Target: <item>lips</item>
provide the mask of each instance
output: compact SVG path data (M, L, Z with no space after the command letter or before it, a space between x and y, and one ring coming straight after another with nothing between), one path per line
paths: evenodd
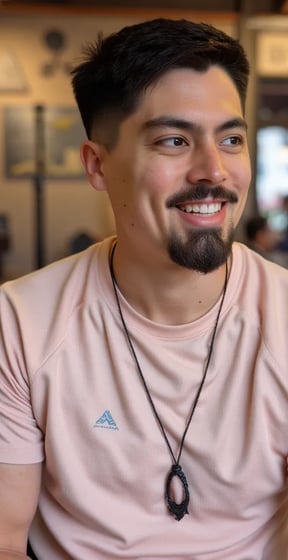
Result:
M227 202L233 204L238 202L238 197L235 192L220 185L218 186L212 187L206 184L199 184L194 187L190 186L182 192L168 198L166 205L167 208L175 208L175 207L183 212L191 214L212 215L220 211Z

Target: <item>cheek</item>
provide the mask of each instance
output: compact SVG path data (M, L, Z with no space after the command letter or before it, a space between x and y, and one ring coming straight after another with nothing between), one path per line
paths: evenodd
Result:
M138 179L139 189L152 196L155 194L165 197L177 190L177 186L180 182L179 178L181 173L177 171L177 165L171 165L163 160L161 164L158 162L150 163L139 175ZM183 180L183 167L182 169L182 182Z
M243 179L242 181L246 187L247 190L249 188L252 176L251 163L250 159L249 154L247 154L244 159L242 165L242 171Z
M121 162L116 161L115 163L111 162L105 174L105 179L107 191L112 204L116 207L120 206L125 201L126 204L131 200L133 180L129 167Z
M241 205L242 210L244 205L245 205L251 181L251 171L250 167L247 167L246 170L247 171L243 170L243 173L241 177L241 192L240 197L244 198L243 199L243 203Z
M234 225L236 226L239 222L244 210L244 208L246 204L249 188L251 179L251 175L247 169L247 173L243 173L240 178L239 176L238 179L238 203L235 208L234 221Z
M241 202L241 199L246 197L250 185L251 179L251 168L249 158L246 157L239 161L238 160L237 167L233 176L233 182L237 189L239 198L239 202Z

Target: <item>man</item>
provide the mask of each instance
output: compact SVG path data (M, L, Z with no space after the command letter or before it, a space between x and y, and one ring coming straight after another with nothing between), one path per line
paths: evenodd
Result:
M263 216L259 215L255 215L246 220L245 229L247 241L250 248L266 258L269 258L269 254L275 249L277 243L277 239L276 234L270 227L267 218Z
M288 446L287 332L288 272L262 259L243 245L233 243L233 234L243 210L251 177L244 110L249 65L240 43L209 25L160 19L126 28L89 48L84 61L73 72L73 87L89 140L82 145L81 154L89 182L97 191L107 190L115 215L117 236L30 275L2 286L0 502L1 560L24 558L27 535L39 560L112 560L116 559L169 560L283 560L287 555L287 508L286 461Z
M265 258L285 267L287 266L285 256L281 251L277 250L279 234L270 227L268 220L265 216L255 215L248 218L245 224L245 228L247 244L252 250L258 253Z

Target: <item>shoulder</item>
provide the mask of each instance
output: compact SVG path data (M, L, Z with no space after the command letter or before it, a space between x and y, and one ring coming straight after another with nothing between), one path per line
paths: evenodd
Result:
M108 240L93 245L83 251L55 262L31 273L15 280L4 283L0 289L1 293L8 298L13 306L17 307L19 302L22 306L26 304L33 308L41 305L44 309L47 306L54 305L61 300L66 299L70 307L77 304L87 297L89 297L89 290L91 279L94 279L101 264L108 254L109 246Z
M267 260L244 245L236 243L233 249L233 265L232 269L234 294L233 304L238 307L240 315L256 327L261 334L262 341L276 357L281 355L288 361L287 343L288 321L288 270L285 268Z
M246 279L246 290L253 290L258 289L261 284L262 290L272 290L271 296L276 285L282 286L281 295L283 297L287 297L288 275L288 269L287 269L274 261L269 260L255 251L240 243L235 243L233 250L233 258L239 263L241 263L241 272L244 280L244 274ZM240 273L240 268L238 265L238 270Z
M80 310L89 306L93 298L97 298L97 293L101 291L101 287L104 283L102 269L108 266L108 256L111 240L107 239L102 242L94 245L82 252L68 257L18 279L3 284L0 290L0 297L2 332L6 332L5 341L9 346L16 345L18 353L21 347L25 350L27 359L31 357L31 367L35 366L45 358L65 337L70 323Z

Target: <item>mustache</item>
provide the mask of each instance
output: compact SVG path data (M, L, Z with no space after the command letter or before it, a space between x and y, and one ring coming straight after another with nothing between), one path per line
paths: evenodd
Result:
M234 203L238 203L238 197L236 193L220 185L213 187L209 185L203 183L193 187L190 187L178 194L170 196L166 203L166 207L169 208L175 207L188 201L197 201L202 200L208 197L213 200L220 199L226 202Z

